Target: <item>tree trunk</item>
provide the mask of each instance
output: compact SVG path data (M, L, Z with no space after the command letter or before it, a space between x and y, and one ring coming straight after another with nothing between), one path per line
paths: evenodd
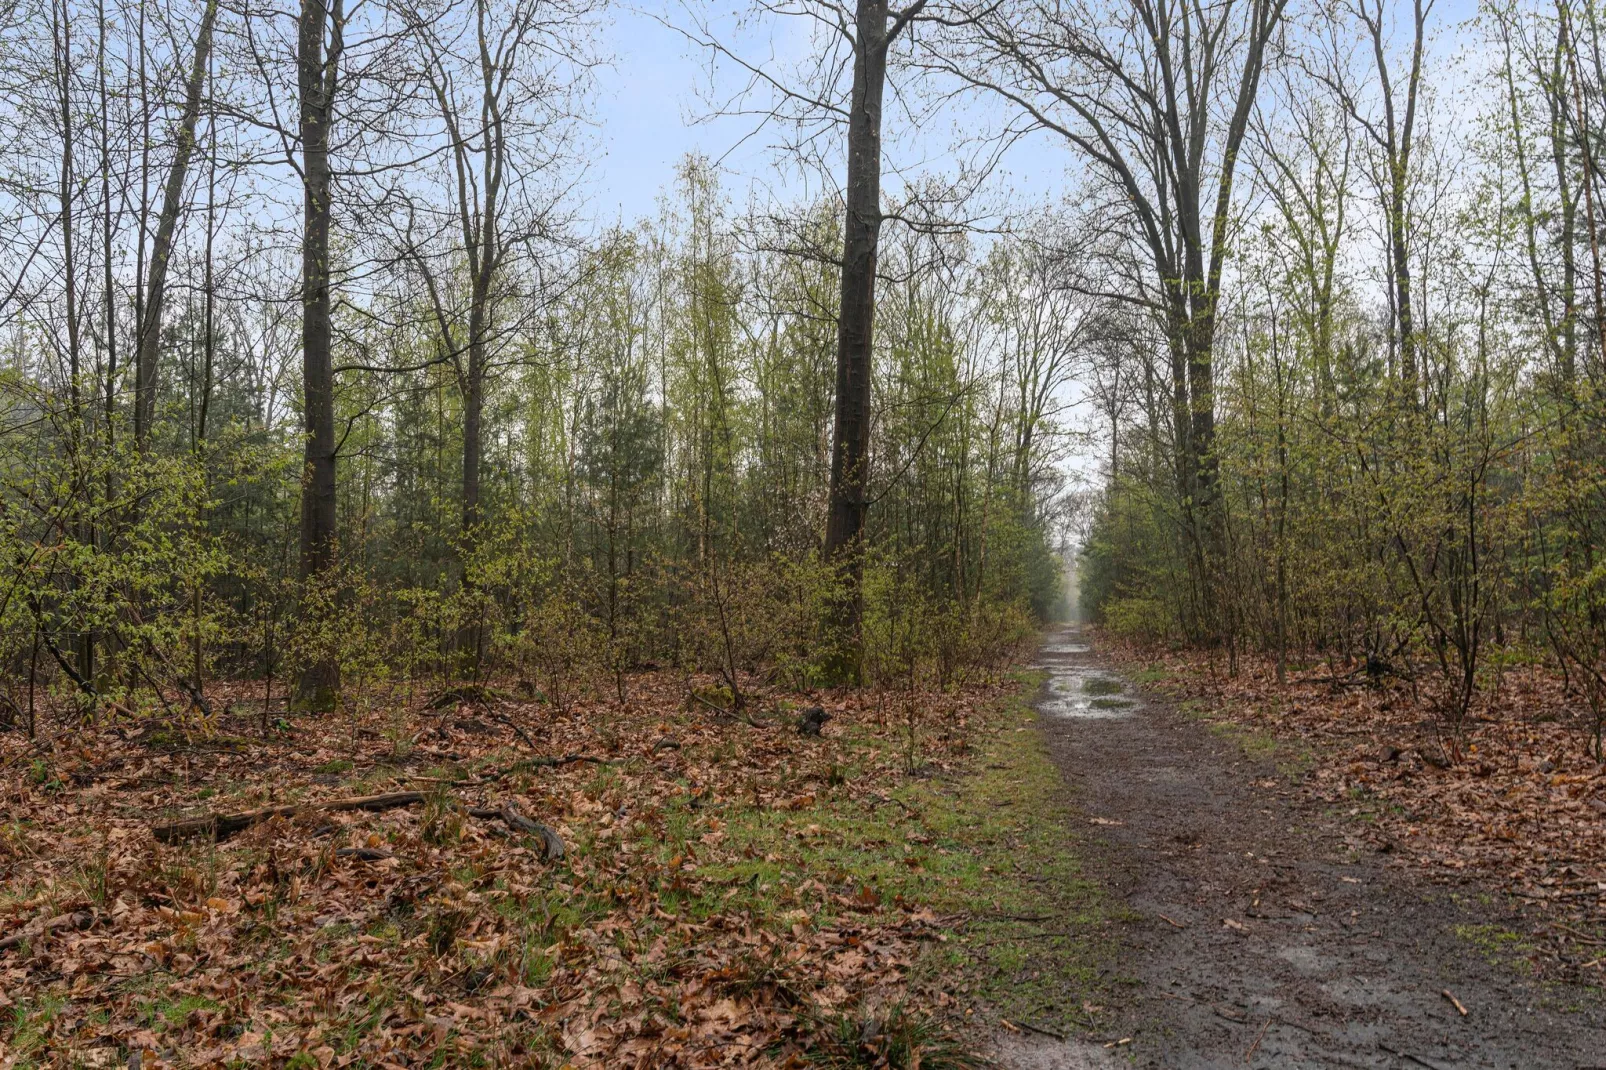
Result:
M301 507L300 576L305 587L316 583L334 563L336 516L336 448L333 423L332 333L329 254L331 173L328 150L328 138L340 45L341 3L335 0L332 13L325 5L326 0L303 0L299 22L298 71L304 192L303 285L303 373L305 436ZM339 684L338 665L327 652L321 652L301 671L296 702L305 709L320 711L332 709ZM324 35L333 15L333 34L327 62L324 57Z
M486 297L476 285L469 322L468 364L462 388L464 412L463 421L461 509L461 555L462 585L465 594L471 594L475 584L472 568L472 559L478 543L480 520L480 476L482 448L484 365L485 361ZM479 613L471 611L460 628L457 642L462 671L473 678L478 678L484 632Z
M827 559L840 568L845 588L839 595L835 615L844 649L844 669L856 674L858 635L862 611L863 537L867 505L866 492L869 459L872 351L876 266L880 227L881 125L888 45L888 0L858 0L854 74L849 117L845 223L837 345L835 420L825 551Z
M179 215L182 210L185 179L195 143L195 132L201 108L201 100L217 9L217 0L209 0L203 13L186 90L185 106L181 115L175 152L164 189L162 206L153 245L145 296L146 307L141 317L135 371L134 432L137 447L142 450L147 446L154 418L158 358L166 277Z

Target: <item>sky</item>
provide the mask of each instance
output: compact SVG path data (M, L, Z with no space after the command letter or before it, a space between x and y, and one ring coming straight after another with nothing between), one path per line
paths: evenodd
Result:
M707 56L663 20L684 26L689 24L680 0L642 0L614 5L604 46L613 55L612 65L601 73L596 112L596 155L590 162L586 215L602 225L656 215L658 195L672 182L677 163L691 151L722 162L727 192L740 202L750 189L775 189L778 175L768 136L750 137L756 120L746 117L714 117L701 89L708 88ZM990 184L989 193L1021 203L1058 198L1074 183L1078 163L1052 135L1035 134L1012 146ZM893 108L887 110L889 167L915 162L918 168L952 170L951 149L962 133L999 124L1005 117L997 104L973 100L961 111L951 108L917 130L898 129L901 118ZM799 19L770 20L767 39L736 31L729 17L716 25L722 39L736 42L745 56L764 56L771 47L782 56L809 46ZM1436 28L1434 50L1446 59L1468 42L1460 25L1476 13L1478 0L1431 0L1430 25ZM746 8L745 0L710 0L707 9L729 13ZM1409 6L1399 0L1383 0L1395 18L1408 18ZM728 73L718 87L724 91L735 86Z
M601 75L596 115L598 154L591 162L588 215L602 225L656 214L658 196L673 179L676 166L687 153L698 152L722 163L727 193L740 202L750 190L792 192L777 168L768 131L753 136L756 118L714 115L706 94L709 86L707 55L660 18L688 25L678 0L645 0L644 7L615 7L607 45L615 60ZM901 118L892 107L887 110L889 164L915 163L915 170L952 167L951 147L958 139L956 123L999 119L997 114L979 116L972 111L961 118L950 110L913 131L891 129ZM1039 137L1012 150L994 184L1003 189L1045 198L1061 186L1070 160L1064 150ZM750 56L767 55L772 46L781 53L808 45L798 20L778 20L773 41L735 32L728 21L720 28ZM722 92L736 87L737 81L727 67L716 86ZM741 0L724 0L727 9L741 7Z
M708 56L663 20L688 25L680 0L640 0L643 7L615 6L606 44L614 60L599 76L594 155L583 190L583 214L599 226L631 222L658 214L658 200L673 181L677 164L690 152L720 161L726 193L740 206L749 196L793 198L802 191L795 180L789 183L776 165L772 136L753 134L756 118L714 116L710 102ZM949 107L911 131L906 113L887 107L886 165L889 170L953 172L956 158L952 150L964 134L1000 126L1007 118L998 103L974 99L960 108ZM1080 163L1056 136L1037 132L1013 144L991 176L986 192L993 205L1032 206L1059 200L1077 185ZM1440 62L1477 45L1463 24L1476 13L1477 0L1432 0L1434 80L1447 94L1457 91L1456 64L1441 67ZM797 20L774 20L767 26L773 40L741 35L729 20L717 28L723 41L734 42L745 56L787 55L809 46ZM1069 381L1061 390L1062 413L1072 426L1094 430L1079 384ZM1063 464L1072 479L1091 477L1104 450L1094 437ZM1409 19L1410 7L1403 0L1383 0L1393 17ZM745 7L746 0L710 0L709 6L729 11ZM736 86L728 69L717 91ZM889 174L883 188L895 190L899 179ZM1395 25L1403 41L1410 24Z

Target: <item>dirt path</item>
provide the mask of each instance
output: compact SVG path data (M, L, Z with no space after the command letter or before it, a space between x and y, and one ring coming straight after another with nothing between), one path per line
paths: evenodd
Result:
M1050 637L1040 663L1052 673L1038 706L1051 750L1094 837L1088 870L1135 913L1118 954L1114 1030L1131 1041L1119 1047L1006 1036L1000 1062L1016 1070L1107 1066L1214 1067L1606 1068L1606 1013L1600 993L1526 980L1517 965L1496 962L1497 933L1519 927L1473 885L1453 889L1422 883L1383 855L1356 850L1353 824L1327 815L1290 788L1274 769L1246 758L1241 747L1162 705L1136 701L1136 688L1096 660L1074 629ZM1463 1017L1445 991L1466 1007Z

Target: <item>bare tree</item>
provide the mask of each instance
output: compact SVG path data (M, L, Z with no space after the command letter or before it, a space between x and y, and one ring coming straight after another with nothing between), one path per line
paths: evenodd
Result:
M1126 216L1132 237L1146 252L1152 269L1141 298L1161 315L1170 351L1177 486L1185 508L1195 581L1204 583L1217 490L1214 457L1216 323L1234 213L1234 187L1238 164L1274 36L1282 22L1286 0L1228 0L1208 7L1183 0L1112 0L1102 4L1068 5L1049 0L1001 4L970 0L932 62L937 68L1014 105L1021 114L1011 136L1041 129L1062 138L1113 191L1112 205Z
M882 113L889 50L894 40L926 6L926 0L917 0L901 11L893 12L887 0L858 0L852 32L853 80L848 115L844 232L837 342L837 366L830 491L824 546L827 558L841 563L847 590L842 599L837 624L850 644L855 644L862 611L863 538L868 500L867 487L870 454L872 353L877 257L881 231Z
M485 0L450 0L442 7L411 6L403 11L418 67L407 75L426 90L437 127L427 141L440 149L428 158L443 164L447 208L405 191L396 200L403 205L398 233L400 256L423 281L436 332L439 360L451 363L462 398L461 552L466 586L482 520L483 414L487 379L508 339L518 338L540 304L520 288L541 280L540 246L562 236L568 221L562 216L585 90L593 63L585 44L598 0L517 0L508 7ZM480 628L472 627L469 654L477 663Z
M862 610L862 583L871 441L872 365L877 267L882 225L883 118L890 54L895 43L915 22L931 18L927 0L914 0L901 9L881 0L756 0L755 8L766 16L803 18L812 23L823 44L796 78L743 58L700 23L688 37L744 71L749 79L739 98L758 90L770 94L770 108L760 111L761 125L774 120L793 125L803 135L787 147L793 158L820 164L827 155L816 142L826 133L845 125L844 219L837 332L837 359L830 484L824 542L825 556L839 567L843 587L833 615L844 653L839 671L856 676L858 639Z
M144 293L144 306L139 319L135 374L134 429L136 443L143 449L148 443L154 417L158 364L167 276L179 219L185 207L185 187L189 164L193 153L218 6L217 0L207 0L201 19L186 86L185 98L175 137L175 148L163 192L163 199L154 237Z
M1376 80L1375 107L1347 73L1349 44L1338 36L1338 22L1328 23L1331 57L1323 77L1353 121L1358 123L1377 154L1376 178L1387 237L1389 289L1402 395L1411 406L1419 405L1423 371L1419 354L1423 324L1417 323L1411 261L1413 236L1411 194L1415 176L1413 163L1422 90L1427 19L1436 0L1412 0L1409 57L1404 84L1399 86L1390 52L1393 29L1386 10L1387 0L1355 0L1349 9L1364 31Z

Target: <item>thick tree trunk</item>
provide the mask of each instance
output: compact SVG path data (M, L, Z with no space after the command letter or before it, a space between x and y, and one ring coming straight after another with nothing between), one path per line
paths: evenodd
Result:
M299 23L298 70L304 191L303 286L303 375L305 435L300 538L300 578L307 587L326 575L334 563L336 516L336 449L333 422L332 334L329 247L331 216L331 175L328 140L339 45L340 0L335 0L333 16L335 35L327 64L324 57L324 34L331 21L325 0L303 0ZM329 655L320 655L302 669L296 702L306 710L332 709L339 684L338 666Z
M856 53L848 132L846 209L837 346L837 370L832 462L825 546L826 558L840 568L845 588L839 598L836 624L848 650L847 659L855 662L862 605L863 544L870 437L872 350L876 267L880 227L881 127L888 44L886 0L859 0L856 23Z
M209 0L202 17L186 89L185 105L181 115L175 152L164 188L163 201L153 244L145 295L146 306L141 318L135 369L134 430L137 447L143 450L148 442L154 418L157 371L166 277L179 216L183 207L184 184L195 143L195 137L217 10L217 0Z

